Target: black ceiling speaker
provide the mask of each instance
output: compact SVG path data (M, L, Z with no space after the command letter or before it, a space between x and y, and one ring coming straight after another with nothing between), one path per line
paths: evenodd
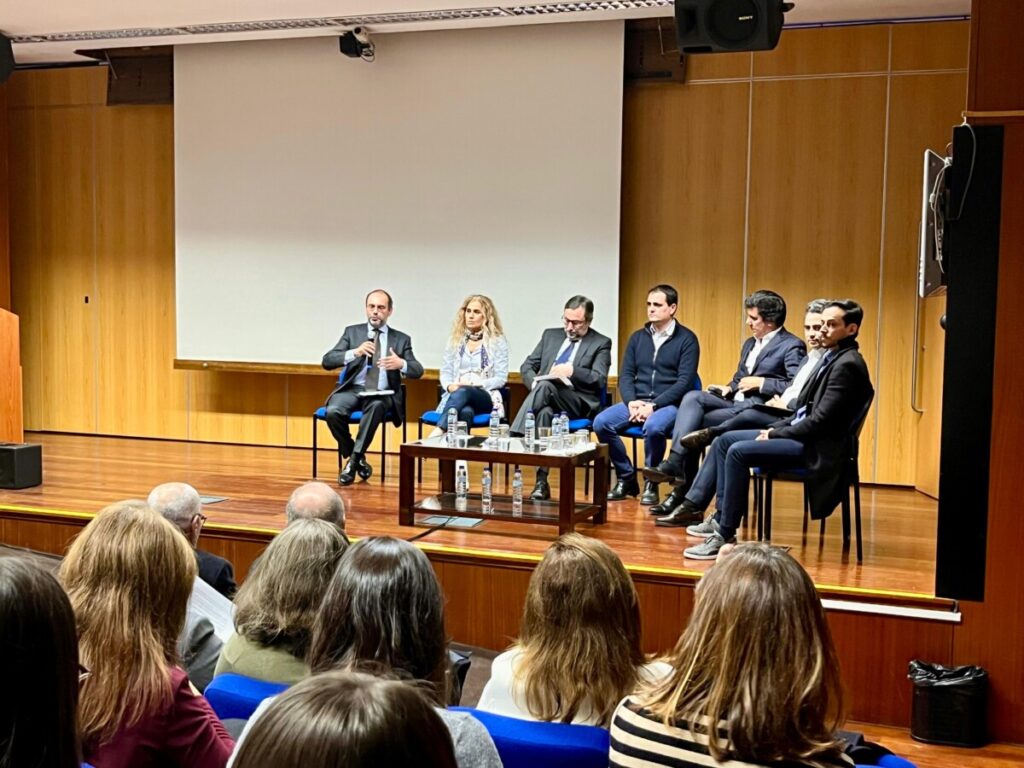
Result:
M793 8L793 3L780 0L675 0L675 13L678 47L681 53L701 53L770 50L777 46L784 22L784 14Z
M0 84L5 83L14 70L15 63L11 41L6 35L0 32Z

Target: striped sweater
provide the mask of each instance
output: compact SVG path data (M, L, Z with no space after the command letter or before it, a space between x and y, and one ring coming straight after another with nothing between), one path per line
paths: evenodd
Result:
M710 756L707 736L691 734L688 724L682 721L673 726L667 726L628 696L619 705L614 714L610 732L609 765L615 768L652 768L663 766L674 768L699 768L710 766L732 768L750 768L759 764L736 760L728 760L722 764ZM820 757L820 763L840 768L852 768L854 762L844 755ZM795 761L772 763L772 768L804 768L809 764ZM720 721L717 733L723 747L726 740L725 723Z

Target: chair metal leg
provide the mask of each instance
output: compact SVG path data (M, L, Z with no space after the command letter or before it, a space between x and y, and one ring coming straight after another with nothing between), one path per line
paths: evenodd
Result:
M314 415L312 426L312 478L316 480L318 465L318 420Z
M417 483L422 484L422 478L423 462L422 458L417 458ZM423 421L418 420L417 424L418 430L417 440L422 440Z
M637 440L632 438L632 461L635 472L639 472L638 465L638 461Z
M851 488L847 486L841 503L842 523L843 547L844 551L848 550L850 541L850 501L849 497Z
M857 557L858 564L863 562L862 541L861 502L860 497L859 478L855 478L853 483L854 497L854 506L856 533Z
M386 452L387 430L388 430L387 423L381 423L381 448L380 455L381 459L380 476L380 482L383 484L385 480L386 472Z
M771 541L771 531L773 499L773 479L770 473L765 479L764 530L764 541Z

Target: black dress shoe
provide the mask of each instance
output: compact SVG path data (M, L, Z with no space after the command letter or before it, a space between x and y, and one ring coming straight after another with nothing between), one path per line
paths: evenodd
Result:
M702 428L689 433L680 438L680 445L689 450L701 450L707 447L714 441L715 437L711 428Z
M656 526L663 527L685 527L702 522L705 514L694 505L688 501L684 501L680 505L667 516L657 518L656 522Z
M685 492L684 487L675 487L669 495L664 500L650 508L649 513L652 515L662 516L670 514L676 507L683 503Z
M351 484L354 482L356 474L356 466L352 458L350 458L345 465L344 469L338 474L338 481L339 485L346 486Z
M628 497L635 497L639 495L640 490L638 481L635 474L625 479L619 478L613 488L608 493L606 498L610 501L620 501L624 500Z
M670 453L669 458L661 462L654 468L645 468L643 471L645 478L649 481L655 483L668 482L674 485L679 485L683 483L685 472L682 462L682 457L679 457L675 454Z
M359 455L353 455L353 461L355 464L356 472L361 479L368 480L371 476L373 472L372 466L368 464L363 456Z
M540 501L549 500L551 496L550 487L546 480L537 480L533 489L529 497L531 500Z
M656 505L660 499L658 484L650 481L651 480L645 480L644 488L640 500L640 504L646 506Z

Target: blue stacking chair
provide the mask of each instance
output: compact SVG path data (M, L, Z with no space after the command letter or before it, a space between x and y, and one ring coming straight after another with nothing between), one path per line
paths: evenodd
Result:
M639 425L629 427L621 436L632 439L632 460L634 468L638 468L638 452L637 445L638 441L642 441L644 437L643 432L643 428ZM698 391L702 389L702 383L699 374L695 376L695 381L693 389Z
M485 726L493 740L505 768L604 768L608 765L609 733L606 729L594 726L530 721L503 716L470 708L452 707L451 710L469 713Z
M312 475L315 479L318 474L318 436L317 421L326 421L326 406L321 406L313 413L312 430ZM380 429L380 452L381 464L379 473L381 482L385 481L386 469L387 425L392 417L390 410L385 416L385 420ZM351 413L348 419L349 425L358 425L362 417L362 411L358 410ZM407 438L407 421L403 413L402 424L402 439L404 443ZM402 402L405 403L406 389L403 383L402 388ZM338 456L339 464L339 471L342 469L340 452Z
M848 485L841 504L843 533L843 548L848 550L851 528L850 490L853 490L854 502L853 506L858 564L863 561L861 508L859 478L859 438L873 400L873 394L852 426L853 436L850 453L847 458ZM754 482L754 502L757 525L757 540L771 540L773 481L780 480L803 482L809 474L805 467L796 467L784 470L769 470L755 466L751 471ZM809 516L809 502L805 493L803 503L803 533L807 532ZM820 521L820 536L824 535L827 517Z
M424 412L418 419L417 428L417 439L422 439L424 424L433 428L439 426L442 414L435 409ZM504 386L499 390L503 403L505 415L501 421L508 424L508 416L510 408L510 392L508 387ZM489 426L490 413L475 415L471 424L468 425L470 430ZM422 459L418 459L417 464L417 482L422 482ZM443 397L444 389L438 384L438 401Z
M264 699L280 694L288 688L288 684L268 682L232 673L225 673L214 678L203 693L220 720L234 719L248 720Z

